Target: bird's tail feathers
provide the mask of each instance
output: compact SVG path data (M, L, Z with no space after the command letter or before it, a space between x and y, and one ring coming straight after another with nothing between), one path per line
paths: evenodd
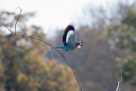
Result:
M54 47L57 49L63 49L63 47Z

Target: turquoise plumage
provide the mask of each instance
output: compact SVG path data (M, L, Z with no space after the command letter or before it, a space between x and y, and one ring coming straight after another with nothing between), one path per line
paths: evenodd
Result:
M75 38L75 34L74 27L72 25L68 25L65 30L63 35L62 39L64 46L58 47L54 47L57 49L63 49L65 52L73 50L77 48L81 48L81 47L83 43L84 42L79 41L75 42L74 40Z

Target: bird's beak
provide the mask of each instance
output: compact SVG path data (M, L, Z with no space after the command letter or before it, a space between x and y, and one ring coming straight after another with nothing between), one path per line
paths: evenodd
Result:
M81 40L80 46L83 46L83 42Z
M80 40L80 45L76 48L81 48L83 44L82 40L81 42Z

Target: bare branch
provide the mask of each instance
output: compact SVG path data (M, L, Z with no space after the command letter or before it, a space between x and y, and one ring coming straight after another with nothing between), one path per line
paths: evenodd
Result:
M118 85L117 86L116 91L120 91L120 81L118 81Z
M6 26L5 25L4 23L0 21L4 27L8 29L13 35L15 33L12 31Z
M50 46L54 49L63 57L70 67L73 72L76 79L79 85L80 89L80 91L83 91L82 86L76 73L73 67L72 66L63 54L59 51L53 46L45 41L39 38L25 35L21 35L16 33L16 28L19 18L21 14L22 9L19 7L18 8L20 9L20 13L16 21L15 26L15 33L12 31L0 21L5 28L7 28L7 30L9 30L13 35L23 37L21 38L26 37L33 39L38 40Z
M20 7L16 7L20 9L20 13L18 17L17 18L15 25L15 36L16 34L16 29L17 23L21 14L22 10Z
M122 86L122 73L123 67L122 66L122 62L121 60L120 71L120 81L119 79L118 84L116 90L117 91L123 91Z
M119 86L122 91L122 72L123 68L122 65L122 61L121 61L120 74L120 86ZM119 89L119 91L120 91L120 90Z

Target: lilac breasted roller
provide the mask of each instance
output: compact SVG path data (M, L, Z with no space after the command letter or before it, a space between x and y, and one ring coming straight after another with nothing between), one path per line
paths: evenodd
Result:
M75 31L73 26L72 25L68 25L65 30L63 34L62 41L64 45L65 46L57 47L54 48L58 49L63 49L65 52L73 50L77 48L81 48L81 47L83 43L84 42L78 41L76 42L74 41L75 37Z

